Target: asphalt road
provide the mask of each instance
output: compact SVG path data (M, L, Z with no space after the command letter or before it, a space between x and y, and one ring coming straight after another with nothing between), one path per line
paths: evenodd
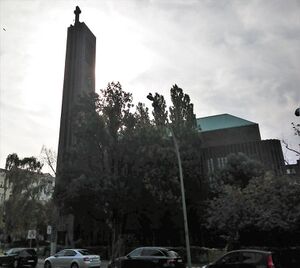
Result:
M38 262L38 264L36 268L43 268L44 266L43 267L44 263L44 259L39 259ZM108 261L104 260L102 260L101 263L101 268L107 268L108 264ZM193 265L192 268L200 268L200 266L198 265Z
M38 264L36 268L43 268L44 266L44 259L39 259L38 262ZM108 262L109 261L103 260L101 262L101 268L107 268Z

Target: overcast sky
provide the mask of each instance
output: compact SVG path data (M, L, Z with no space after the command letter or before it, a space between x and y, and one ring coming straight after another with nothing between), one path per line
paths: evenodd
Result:
M67 29L74 21L74 6L79 5L82 11L79 21L84 21L97 38L96 79L96 90L103 88L111 81L120 81L124 90L131 92L135 102L141 101L151 106L145 95L149 92L157 92L164 95L170 105L169 90L175 83L191 97L197 117L228 113L258 123L260 128L262 139L285 139L290 145L299 150L299 138L294 135L291 122L300 123L300 118L294 115L295 109L300 106L300 0L285 0L236 1L224 0L207 1L203 0L80 0L0 0L0 20L1 24L0 39L0 167L4 168L6 156L15 152L21 157L39 155L43 145L57 151L61 108ZM297 159L296 155L283 150L287 161L293 162Z

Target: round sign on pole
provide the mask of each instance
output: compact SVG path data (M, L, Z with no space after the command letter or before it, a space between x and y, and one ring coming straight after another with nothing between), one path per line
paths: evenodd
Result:
M36 230L28 230L27 240L28 239L36 239Z

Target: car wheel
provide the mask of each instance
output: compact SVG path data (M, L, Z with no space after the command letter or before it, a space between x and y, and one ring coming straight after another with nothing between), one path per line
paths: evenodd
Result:
M44 268L51 268L51 263L48 261L46 261L44 265Z
M44 256L49 257L50 255L50 250L45 250L44 255Z
M79 268L77 263L72 263L71 266L71 268Z
M18 260L14 260L13 263L13 268L17 268L19 265Z

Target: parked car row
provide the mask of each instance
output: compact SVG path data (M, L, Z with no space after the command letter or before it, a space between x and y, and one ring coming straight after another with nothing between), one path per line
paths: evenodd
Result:
M110 268L159 268L184 268L185 266L182 258L174 251L166 248L158 247L141 247L134 250L127 255L116 259L110 262L109 265ZM64 249L54 255L49 257L45 259L44 264L44 268L59 268L63 267L68 268L101 268L101 259L99 255L91 254L88 250L84 249Z
M277 251L269 251L245 249L232 251L225 254L215 261L201 267L204 268L300 268L300 256L299 251L295 250ZM159 247L139 247L132 251L128 254L110 261L108 268L185 268L186 266L182 257L175 251L167 248ZM44 268L101 268L101 259L99 255L93 254L86 249L64 249L44 260ZM38 261L37 255L35 250L31 248L12 248L0 256L0 266L16 268L27 267L35 268Z

